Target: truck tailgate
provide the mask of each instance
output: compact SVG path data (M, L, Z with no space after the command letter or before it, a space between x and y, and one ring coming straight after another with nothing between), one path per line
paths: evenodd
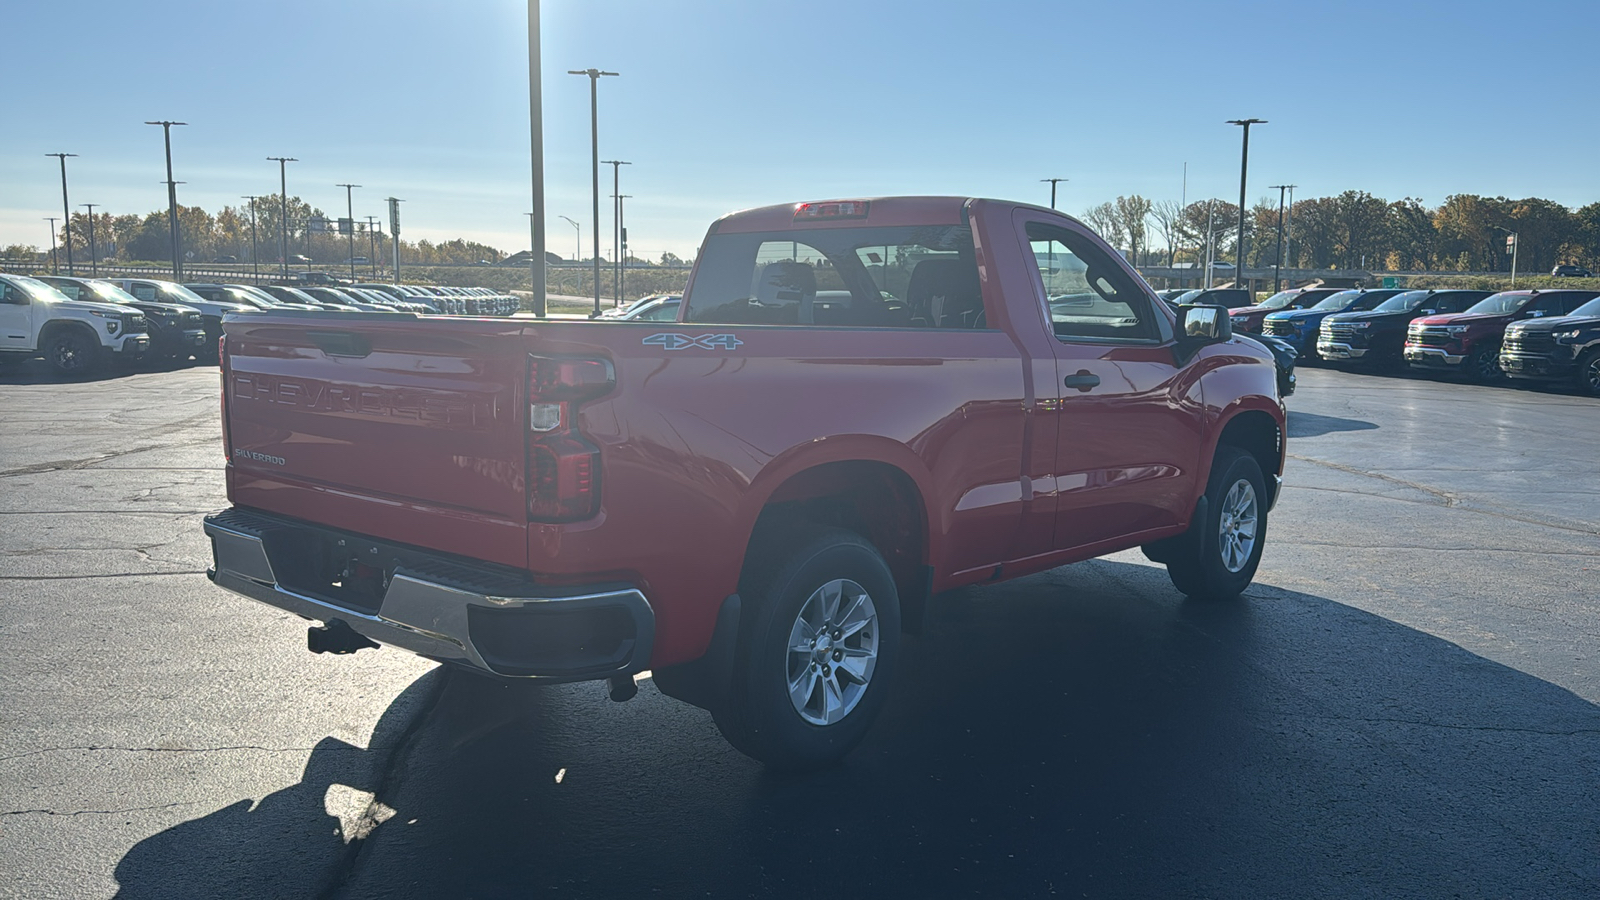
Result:
M521 324L504 320L418 318L408 314L300 314L276 312L230 319L225 326L224 400L230 498L238 504L410 543L425 539L434 548L519 567L526 564L525 397L528 359Z

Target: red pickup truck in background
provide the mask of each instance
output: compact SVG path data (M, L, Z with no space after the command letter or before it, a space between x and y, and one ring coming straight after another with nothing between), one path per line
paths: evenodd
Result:
M497 677L562 681L610 679L613 698L631 697L634 674L649 669L662 692L708 708L733 746L773 767L806 768L839 759L861 738L882 703L904 632L916 633L929 594L1028 574L1136 546L1167 567L1176 586L1190 596L1234 597L1253 579L1284 460L1285 416L1270 355L1253 341L1232 339L1226 310L1203 305L1172 311L1111 248L1080 223L1046 208L984 199L911 197L782 205L734 213L710 226L675 322L444 318L400 313L259 313L227 320L222 370L229 509L207 518L217 585L325 624L310 630L311 649L347 653L379 642Z

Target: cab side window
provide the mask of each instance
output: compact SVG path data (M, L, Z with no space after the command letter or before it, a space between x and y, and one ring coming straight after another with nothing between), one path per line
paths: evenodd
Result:
M27 294L9 283L0 282L0 303L14 305L29 305L29 299Z
M1113 260L1084 236L1068 230L1039 223L1027 224L1029 245L1042 282L1050 321L1057 338L1064 341L1086 340L1103 341L1154 341L1161 337L1148 294Z

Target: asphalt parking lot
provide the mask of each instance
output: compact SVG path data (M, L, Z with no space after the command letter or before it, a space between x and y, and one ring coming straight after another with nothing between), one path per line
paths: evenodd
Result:
M1600 886L1600 402L1565 394L1304 369L1291 405L1291 459L1257 583L1238 604L1189 603L1136 551L938 599L926 635L909 643L894 694L870 738L841 768L803 778L774 778L724 744L707 714L667 699L646 683L635 701L613 705L596 684L513 691L394 651L310 656L301 620L211 587L200 517L224 504L215 370L198 367L59 385L29 369L0 376L0 896L13 897L855 896L1592 897Z

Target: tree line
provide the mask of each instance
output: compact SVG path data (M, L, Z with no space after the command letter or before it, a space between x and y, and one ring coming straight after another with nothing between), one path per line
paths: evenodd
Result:
M1298 199L1281 210L1287 239L1281 247L1285 268L1442 272L1501 272L1510 269L1512 252L1507 243L1508 233L1517 233L1517 264L1524 272L1547 271L1561 263L1600 268L1600 202L1573 209L1543 198L1513 199L1456 193L1434 208L1413 197L1390 201L1352 189L1334 196ZM1218 198L1183 204L1172 201L1153 202L1136 195L1090 207L1079 217L1140 265L1203 264L1209 239L1213 259L1234 262L1237 255L1239 205ZM1266 195L1246 212L1245 257L1248 267L1269 267L1279 263L1279 198Z

